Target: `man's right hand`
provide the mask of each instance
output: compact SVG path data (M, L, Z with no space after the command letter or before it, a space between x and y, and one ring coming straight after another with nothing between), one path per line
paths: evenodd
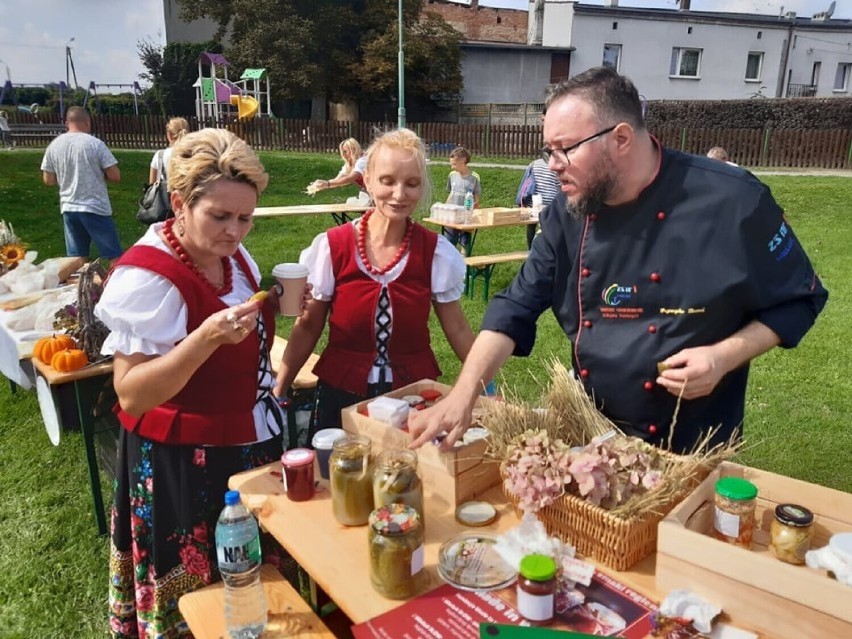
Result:
M409 447L416 448L433 441L437 444L436 438L443 433L447 433L440 442L439 449L443 452L451 451L456 441L460 439L471 423L472 407L463 393L451 391L450 393L431 407L420 411L412 411L409 416L408 428L413 440Z

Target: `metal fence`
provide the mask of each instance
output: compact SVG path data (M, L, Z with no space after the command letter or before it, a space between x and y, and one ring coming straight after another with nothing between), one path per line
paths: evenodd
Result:
M697 129L670 127L651 130L664 145L691 153L704 154L712 146L724 146L733 161L744 166L803 168L852 169L852 129L825 130L769 129ZM340 141L354 136L365 146L379 133L395 126L387 122L353 122L258 118L246 121L221 120L201 122L192 117L189 122L194 130L203 126L217 126L231 129L258 150L271 150L328 153L336 152ZM542 144L538 110L535 124L459 124L426 122L409 124L425 141L431 157L446 157L455 146L464 146L476 157L534 158ZM164 146L167 118L156 116L95 115L93 119L93 133L114 149L156 149ZM19 146L44 147L49 140L36 136L16 138ZM45 122L58 122L58 115L45 117Z

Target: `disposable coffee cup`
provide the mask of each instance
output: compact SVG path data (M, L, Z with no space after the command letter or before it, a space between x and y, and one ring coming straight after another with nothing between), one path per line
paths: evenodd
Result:
M315 450L320 474L321 478L328 480L330 476L329 461L334 442L347 434L343 429L335 428L318 430L312 438L312 445Z
M276 288L279 298L279 307L281 315L294 317L299 315L301 311L302 299L309 271L306 266L296 263L283 263L275 266L271 272L276 281Z

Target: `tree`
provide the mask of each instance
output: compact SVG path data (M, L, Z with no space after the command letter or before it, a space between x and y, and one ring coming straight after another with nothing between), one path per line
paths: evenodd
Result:
M171 43L162 48L150 42L139 42L136 47L145 70L141 75L142 79L151 83L148 98L152 104L152 110L158 111L163 115L195 115L195 89L193 85L198 78L197 64L199 56L204 52L222 53L222 46L214 42L196 43Z
M322 95L333 101L354 100L384 100L395 94L397 78L397 0L178 0L181 18L188 21L203 18L214 19L219 25L217 38L229 37L227 54L233 65L240 67L266 67L269 73L276 99L305 98ZM460 55L459 50L460 35L439 16L422 12L424 0L404 0L406 86L407 94L416 99L459 94L461 87Z

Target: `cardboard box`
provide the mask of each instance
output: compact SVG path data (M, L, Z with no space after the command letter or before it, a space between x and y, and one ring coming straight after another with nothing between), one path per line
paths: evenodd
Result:
M762 636L786 639L852 637L852 590L821 571L785 563L777 559L767 550L770 525L778 503L795 503L810 509L815 515L812 549L825 546L833 533L852 531L852 495L768 472L724 462L659 524L656 564L657 589L662 596L676 588L687 588L719 606L731 617L734 625L759 632ZM751 551L712 538L714 483L722 476L738 476L753 482L758 488L755 531Z
M497 207L485 208L478 211L474 210L473 221L478 223L491 224L517 222L522 219L521 210L517 208Z
M451 452L441 453L436 446L428 444L418 449L418 471L424 484L437 499L446 498L445 506L454 508L458 505L479 496L490 488L500 483L499 462L483 456L487 447L487 440L481 439L464 446L457 447ZM412 439L408 432L363 415L368 400L344 409L342 413L342 427L348 432L367 436L371 439L373 454L392 448L407 448ZM418 395L423 389L434 389L445 395L452 387L430 380L423 380L390 392L386 396L398 398L408 395ZM480 397L477 405L490 400Z

